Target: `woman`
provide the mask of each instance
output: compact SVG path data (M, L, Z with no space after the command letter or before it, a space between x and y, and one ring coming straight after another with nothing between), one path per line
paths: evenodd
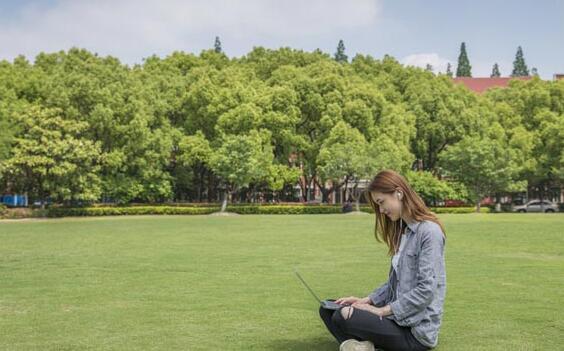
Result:
M384 241L388 247L388 255L392 257L388 280L363 299L352 296L332 300L344 306L336 310L320 308L320 314L326 326L340 344L340 351L372 351L376 348L386 350L429 350L437 345L443 310L443 306L446 290L446 279L444 258L445 232L443 226L436 216L431 212L402 176L390 169L377 173L364 194L376 214L375 236L378 241Z

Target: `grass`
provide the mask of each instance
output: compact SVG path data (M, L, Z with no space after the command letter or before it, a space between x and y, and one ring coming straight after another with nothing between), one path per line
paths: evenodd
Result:
M233 217L182 216L75 218L0 223L0 350L337 350L338 346L319 318L316 303L291 272L295 266L323 299L349 295L365 296L386 278L389 262L383 246L373 240L373 216L314 215L277 216L250 215ZM447 294L438 350L558 350L564 343L564 214L484 214L450 215L440 215L447 229Z

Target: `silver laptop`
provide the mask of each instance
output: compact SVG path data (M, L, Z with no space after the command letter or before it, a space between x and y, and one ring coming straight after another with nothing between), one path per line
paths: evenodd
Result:
M343 304L338 304L333 301L327 300L320 300L319 298L313 291L301 276L295 268L294 271L296 275L312 295L319 303L322 308L333 310L337 310L345 306L347 306Z

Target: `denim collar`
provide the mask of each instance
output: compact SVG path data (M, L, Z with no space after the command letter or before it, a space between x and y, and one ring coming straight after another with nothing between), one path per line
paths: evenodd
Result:
M407 225L411 232L415 233L418 227L421 223L421 221L416 221L410 224L408 223Z

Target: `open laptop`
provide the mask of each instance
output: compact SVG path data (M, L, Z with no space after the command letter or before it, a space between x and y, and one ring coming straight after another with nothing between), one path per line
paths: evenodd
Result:
M313 291L301 276L295 268L294 271L296 275L297 276L312 295L320 304L323 308L333 310L337 310L347 305L342 304L338 304L333 301L327 300L320 300L319 298Z

